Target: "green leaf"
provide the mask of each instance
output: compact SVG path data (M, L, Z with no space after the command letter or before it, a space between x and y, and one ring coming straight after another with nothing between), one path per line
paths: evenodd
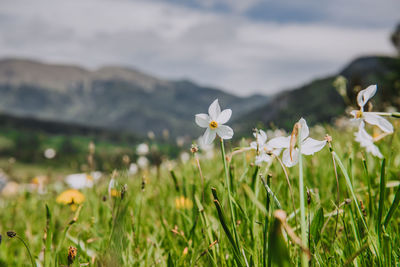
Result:
M320 239L321 230L323 226L324 222L324 215L323 208L321 207L314 216L314 217L311 223L310 230L311 236L311 240L314 241L314 244L316 247Z
M386 229L395 211L399 205L400 201L400 185L399 185L394 199L386 216L383 224Z
M170 253L168 254L167 265L169 267L174 267L175 265L173 262L172 258Z
M275 264L275 266L284 267L293 266L290 260L290 256L289 251L282 232L282 227L281 223L278 219L274 218L274 220L270 228L269 234L268 251L268 266L272 266L270 264L271 262Z

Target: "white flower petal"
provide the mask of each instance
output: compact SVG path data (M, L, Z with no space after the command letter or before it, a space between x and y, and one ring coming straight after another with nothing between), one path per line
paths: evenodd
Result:
M359 129L357 133L355 133L355 140L360 143L360 146L366 148L366 151L372 154L377 157L382 158L383 158L383 156L380 151L378 147L373 143L373 139L366 131L364 127L364 122L362 122L359 127Z
M271 160L271 156L268 155L264 153L261 154L256 156L255 160L255 164L258 165L259 165L263 162L269 162Z
M280 137L276 137L272 139L267 143L267 147L274 148L272 149L277 149L288 148L290 145L290 136L286 137L282 137L282 136Z
M216 99L209 107L209 108L208 112L210 117L212 118L210 119L216 121L221 112L220 105L219 107L218 99Z
M295 148L292 152L292 158L291 160L290 153L290 149L285 149L282 156L282 160L285 166L290 167L291 167L295 166L298 162L298 150L296 149Z
M197 125L203 128L207 128L208 127L210 122L210 118L209 115L202 113L200 114L196 114L195 117L195 121Z
M279 156L282 151L282 149L274 149L273 151L272 149L272 154L276 155L274 156Z
M254 141L250 143L250 148L255 150L259 149L257 142Z
M370 98L372 98L375 94L377 90L377 86L375 85L371 85L365 89L360 91L357 96L357 101L359 106L363 109L363 108Z
M267 135L263 130L259 130L259 134L258 138L259 142L260 143L264 144L267 140Z
M366 147L371 143L373 143L372 139L373 139L365 130L364 128L359 128L359 131L353 135L355 135L355 140L360 143L361 146Z
M219 125L217 129L216 130L217 134L223 139L231 139L234 133L231 127L224 125Z
M366 148L366 151L377 157L382 158L383 158L383 155L381 153L379 149L376 145L371 142Z
M378 126L381 130L387 133L393 133L394 130L392 125L389 121L382 117L376 114L368 112L364 112L363 115L364 120L368 123L374 125Z
M211 128L207 128L203 136L203 140L206 145L208 145L212 144L212 143L216 136L216 131L214 130L209 129Z
M232 114L232 110L230 109L226 109L224 110L220 113L216 119L216 122L219 124L224 124L229 121L230 118Z
M299 122L301 126L301 132L300 130L301 136L301 141L305 140L309 135L309 129L306 122L304 118L301 118L299 121Z
M311 155L319 151L326 145L327 141L325 140L322 141L316 140L312 138L307 138L301 145L301 153L305 155Z

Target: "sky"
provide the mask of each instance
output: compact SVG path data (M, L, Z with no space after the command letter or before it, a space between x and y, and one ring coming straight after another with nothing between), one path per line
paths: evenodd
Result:
M268 95L299 86L316 78L337 73L354 58L363 55L395 55L395 50L390 43L389 35L400 21L400 0L269 0L60 0L0 0L0 58L9 57L31 58L53 63L77 64L92 69L105 65L120 65L132 67L164 79L189 79L201 85L213 86L238 95L263 94Z

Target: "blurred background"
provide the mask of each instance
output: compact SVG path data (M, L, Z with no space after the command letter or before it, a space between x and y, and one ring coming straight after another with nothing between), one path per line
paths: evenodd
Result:
M229 123L235 131L234 142L251 135L253 127L288 128L303 115L311 125L319 123L335 123L338 117L345 115L346 106L353 105L356 93L370 84L378 84L379 91L374 104L383 109L398 109L400 105L400 4L398 0L376 1L350 0L329 1L193 0L138 1L132 0L1 0L0 8L0 167L7 176L30 179L39 173L54 172L87 172L91 170L110 171L116 167L126 166L134 171L139 158L145 154L149 164L159 165L164 158L178 158L203 131L194 124L194 114L206 111L212 101L218 98L223 108L232 108L233 116Z

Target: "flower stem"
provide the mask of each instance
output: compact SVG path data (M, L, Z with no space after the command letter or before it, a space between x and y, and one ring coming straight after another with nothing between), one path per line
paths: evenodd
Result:
M336 184L336 194L337 192L336 201L336 207L339 207L340 203L340 195L339 180L336 163L335 158L333 152L333 147L330 139L328 142L329 150L331 154L334 172L335 176ZM336 238L336 234L339 217L339 208L337 208L337 213L335 223L334 233L332 242L333 244Z
M396 118L400 118L400 112L393 112L395 113L391 113L391 116Z
M198 153L194 153L194 156L196 163L199 173L200 177L201 177L202 189L202 203L204 203L205 199L205 189L204 176L203 176L201 167L198 155L196 154Z
M299 183L300 205L300 213L301 239L302 243L306 248L307 246L307 239L306 226L305 209L304 188L303 166L302 160L301 147L301 127L299 127L298 133L298 145L299 153L298 151L299 159ZM308 265L308 259L306 254L302 252L301 257L301 264L303 267L307 267Z
M33 258L29 248L25 241L22 238L17 235L15 237L17 238L23 243L27 250L31 261L32 266L35 267L36 265Z
M220 139L221 143L221 152L223 164L224 164L225 180L227 187L228 193L229 205L231 216L231 221L235 238L236 245L238 250L240 251L239 246L239 241L237 233L235 216L233 210L231 191L229 175L227 163L225 153L224 143L222 138Z
M295 221L295 223L296 227L298 223L297 221L296 208L295 204L294 195L290 181L287 171L282 161L279 157L274 157L277 159L281 166L285 175L287 183L288 183L289 191L289 192L291 196L293 208L294 215Z

